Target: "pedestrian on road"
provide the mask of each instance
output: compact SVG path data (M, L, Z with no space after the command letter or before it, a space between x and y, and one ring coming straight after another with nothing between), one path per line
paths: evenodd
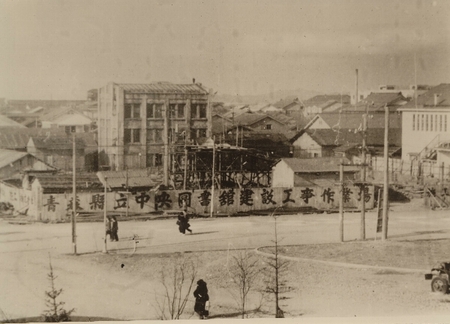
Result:
M110 216L107 216L105 227L105 239L108 235L110 236L110 240L112 240L111 233L111 220Z
M206 319L209 315L209 297L208 292L207 283L201 279L197 282L197 287L194 292L194 296L196 299L194 307L194 311L199 315L200 319Z
M187 229L191 234L192 232L191 228L190 230L189 217L186 211L184 210L178 215L178 219L177 224L179 227L179 229L180 233L185 234Z
M111 216L111 236L110 234L111 241L117 241L119 240L118 235L118 222L116 218L116 216Z

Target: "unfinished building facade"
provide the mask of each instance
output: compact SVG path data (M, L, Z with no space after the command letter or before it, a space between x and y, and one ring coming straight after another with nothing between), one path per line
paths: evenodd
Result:
M187 143L192 144L196 143L197 139L211 136L211 112L209 108L209 91L199 83L185 84L160 83L144 84L120 84L111 82L98 90L98 134L99 168L105 170L115 170L151 168L164 172L165 182L168 184L171 146L181 138Z

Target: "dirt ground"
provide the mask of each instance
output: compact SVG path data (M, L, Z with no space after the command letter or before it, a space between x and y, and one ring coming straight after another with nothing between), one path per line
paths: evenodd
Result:
M436 241L431 241L357 242L342 244L326 244L280 247L281 256L289 256L287 268L280 277L292 290L281 295L281 305L286 317L361 317L433 315L450 315L450 296L431 292L430 281L424 280L424 274L430 270L428 266L431 259L436 260L447 260L449 256L445 248L450 241L441 239ZM238 307L233 295L228 269L235 251L213 251L198 253L183 253L183 257L195 260L199 265L199 276L209 283L211 299L211 318L240 318ZM147 282L152 287L158 287L161 272L169 270L172 259L182 254L170 255L136 255L132 256L116 255L95 255L83 256L81 262L113 272L117 276L125 272L140 283ZM250 294L247 318L273 317L274 303L270 298L263 297L260 292L255 291ZM191 299L182 318L194 318ZM261 261L261 268L268 259L265 255L254 253ZM153 309L153 316L148 319L157 319L157 309ZM148 302L148 306L155 306L156 299ZM261 252L270 252L270 248L262 248ZM162 295L156 289L154 296ZM110 264L124 265L124 268Z
M65 289L60 299L70 308L75 307L77 315L128 320L158 320L161 314L158 304L162 301L164 291L161 282L161 274L170 275L174 260L180 258L192 260L198 267L196 278L203 278L208 284L211 302L211 320L241 318L231 275L233 257L245 250L236 250L236 246L226 248L209 240L222 233L227 233L227 225L234 229L247 220L223 220L198 222L196 228L203 226L206 234L184 238L199 239L204 236L216 249L183 251L168 251L178 246L168 241L161 253L149 252L133 253L129 250L112 250L107 254L92 252L74 256L68 253L58 253L58 246L70 236L52 236L53 227L41 225L41 231L49 231L48 239L21 239L20 230L25 227L13 227L2 233L6 243L12 248L19 248L15 244L24 244L21 253L4 251L2 256L11 255L10 262L2 262L2 273L9 274L9 282L1 282L1 307L3 319L30 316L42 313L43 293L49 286L45 279L50 252L53 267L58 278L55 286ZM280 273L280 279L289 289L280 296L280 306L287 318L305 319L326 318L399 318L403 316L448 316L450 312L450 296L431 292L430 282L423 277L437 261L450 261L448 250L450 229L445 212L420 219L430 225L430 219L440 219L440 226L406 229L415 235L392 235L388 241L374 240L373 236L365 241L347 241L343 243L333 243L284 245L280 242L280 260L286 262L286 269ZM260 292L265 286L263 269L270 268L267 263L270 259L267 254L273 252L273 247L258 247L245 249L256 261L261 271L247 303L247 318L273 318L275 305L271 296ZM198 319L193 312L192 291L185 310L180 319ZM409 211L418 209L415 204L399 206L392 214L408 215ZM283 227L287 234L289 229L298 222L297 218L287 216ZM346 218L357 229L358 215ZM221 223L221 233L207 231L211 227ZM156 223L148 222L147 226L164 228L165 222ZM224 237L226 242L236 242L237 236ZM261 223L264 219L252 220L252 228ZM316 227L324 228L322 221L318 219ZM96 232L92 230L84 235L94 237ZM157 231L162 236L155 241L162 241L166 233ZM257 227L255 231L259 235L265 228ZM404 224L404 218L398 216L398 224ZM47 250L32 250L40 245ZM130 226L143 226L139 223ZM29 252L23 251L26 246Z

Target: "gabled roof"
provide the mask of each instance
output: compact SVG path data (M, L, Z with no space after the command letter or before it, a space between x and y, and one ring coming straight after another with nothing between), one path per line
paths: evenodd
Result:
M0 127L11 127L22 128L26 128L25 126L3 115L0 115Z
M63 115L73 113L84 116L84 117L89 119L87 116L82 113L79 109L71 107L61 107L59 108L50 110L41 116L40 120L43 121L51 121Z
M73 141L72 137L65 136L61 137L50 136L48 137L31 137L30 141L33 141L35 147L39 149L54 150L72 150L73 146ZM76 137L75 141L77 150L84 149L85 145L84 141L80 138Z
M28 155L29 154L25 152L21 152L10 150L0 149L0 168L2 168Z
M45 111L49 109L53 109L59 107L75 106L82 104L86 101L84 100L8 100L7 108L3 111L7 114L11 113L14 111L20 114L29 114L33 112L37 108L42 107Z
M338 103L343 102L341 103L346 104L350 103L350 95L345 95L338 94L334 95L318 95L311 98L303 102L304 106L306 107L310 107L314 106L318 107L331 101L340 102Z
M263 113L244 113L234 118L236 119L235 120L235 124L246 126L250 126L266 118L269 118L281 124L285 123L277 119L271 115Z
M67 136L63 129L55 128L45 128L47 129L39 128L0 128L0 148L7 149L22 150L26 150L27 145L30 137L33 136Z
M289 106L294 104L300 104L300 103L297 97L288 97L283 99L282 99L273 104L272 105L277 108L284 109Z
M52 150L68 149L72 149L73 145L73 141L72 137L32 137L33 140L37 148L44 148ZM77 136L75 140L77 149L84 149L85 145L83 140Z
M313 122L319 118L320 118L331 128L356 128L354 129L362 128L362 120L363 122L362 114L358 113L344 113L323 113L314 117ZM368 128L384 128L385 122L385 114L374 114L369 116L367 122ZM389 128L401 128L401 115L397 114L391 114L389 117Z
M437 99L437 103L436 107L450 107L450 84L443 83L430 89L430 90L417 97L417 107L429 107L431 108L435 106L435 95L438 95ZM416 108L416 101L413 99L407 104L401 108Z
M349 163L351 162L346 158L337 158L329 157L327 158L302 159L298 158L284 158L280 160L283 161L296 173L305 173L328 172L340 172L340 162ZM347 166L343 169L347 172L350 171L359 171L360 168L357 166Z
M171 94L192 94L207 95L208 91L199 83L182 84L175 84L167 82L156 82L158 83L142 84L114 83L114 85L122 88L125 92L136 93L148 93Z
M45 193L55 192L72 192L73 184L73 176L69 174L57 174L53 175L36 175L34 181L38 180L40 184L43 188ZM77 191L95 191L97 192L102 190L103 186L95 173L77 173L76 178L76 187Z
M349 144L362 144L362 134L359 132L355 132L355 129L307 129L293 137L290 141L294 142L305 133L309 135L315 142L321 146L339 146ZM384 129L377 128L379 129L372 128L367 130L366 143L367 146L384 146ZM401 129L389 129L388 140L390 146L401 146Z
M148 174L146 169L137 169L139 170L117 171L102 171L97 173L98 177L103 184L106 176L106 181L109 189L113 189L122 188L128 183L128 187L132 188L141 187L152 188L162 183L162 177L158 175Z
M352 105L347 105L342 108L342 110L347 111L356 111L361 112L366 110L366 109L370 112L382 112L385 110L385 106L389 106L389 111L394 111L407 103L408 99L403 96L401 92L375 92L377 93L372 92L364 99L358 102L356 106Z
M387 93L379 92L375 92L377 93L372 92L364 99L359 102L360 103L364 105L364 104L368 103L369 105L371 104L377 106L377 105L381 105L383 106L387 104L388 105L395 104L397 101L402 100L406 100L406 99L402 94L401 92L394 93L386 92Z

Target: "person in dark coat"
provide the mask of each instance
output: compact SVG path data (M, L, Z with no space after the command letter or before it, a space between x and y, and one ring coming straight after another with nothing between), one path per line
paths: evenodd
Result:
M118 235L118 222L115 216L112 216L111 219L111 236L110 234L111 241L117 241L119 240Z
M110 236L110 240L112 240L111 233L111 220L110 216L107 216L105 227L105 235L108 236L108 235Z
M210 311L206 309L206 304L209 300L208 290L206 282L201 279L197 282L197 287L194 292L193 294L196 300L195 303L194 307L194 311L199 315L200 319L204 319L208 317Z
M178 219L177 224L178 224L180 233L185 234L187 229L191 234L192 232L191 228L190 230L189 218L186 212L187 211L184 211L178 215Z

